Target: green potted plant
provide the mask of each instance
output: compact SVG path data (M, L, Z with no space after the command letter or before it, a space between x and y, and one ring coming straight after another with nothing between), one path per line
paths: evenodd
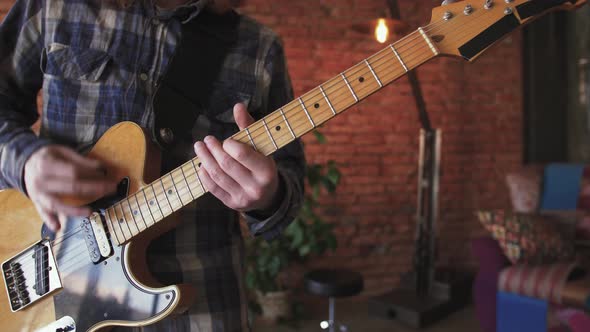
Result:
M290 292L282 273L295 263L303 264L311 255L320 255L329 249L334 250L337 245L336 237L333 232L333 225L325 222L316 212L319 198L323 191L334 193L339 182L341 175L334 161L330 161L325 164L312 163L307 165L306 176L307 191L299 214L278 239L268 242L260 238L247 240L246 270L246 285L255 295L255 300L260 308L263 320L270 322L276 322L279 317L289 318L291 313ZM321 144L325 144L325 137L320 133L316 131L315 136Z

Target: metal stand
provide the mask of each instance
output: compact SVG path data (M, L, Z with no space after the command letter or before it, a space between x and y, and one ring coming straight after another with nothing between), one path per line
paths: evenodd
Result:
M425 297L430 294L435 271L436 226L436 222L438 214L438 203L440 168L440 153L442 134L441 130L432 130L421 129L420 134L419 169L418 180L418 195L416 219L417 223L415 239L414 270L416 274L416 294L420 297Z
M327 321L323 321L320 323L320 327L325 330L326 328L330 332L335 332L336 321L335 320L335 298L333 297L329 297L329 320ZM339 327L340 332L347 332L349 328L345 325L340 324Z
M335 311L334 302L335 302L333 297L330 297L329 300L329 332L334 332L335 318L335 314L334 309Z
M464 287L470 284L470 277L460 275L451 271L444 282L437 278L436 274L442 272L435 269L436 251L436 223L438 215L438 205L441 145L442 135L441 130L432 128L418 79L415 71L409 71L407 75L415 100L422 129L420 133L420 149L418 183L418 201L416 219L417 224L415 237L414 270L403 279L400 287L385 294L369 299L369 314L383 318L396 319L416 328L421 328L445 317L470 302L470 287ZM396 0L387 0L392 18L396 20L400 18L399 8Z
M420 133L420 144L418 186L418 207L416 217L417 224L415 240L414 269L403 278L400 287L382 295L369 299L369 314L383 318L395 319L415 328L421 328L429 325L445 317L469 303L471 297L470 292L471 277L467 275L462 275L454 271L445 271L446 275L435 268L436 250L436 222L438 215L438 208L441 144L442 134L440 130L430 130L422 129Z

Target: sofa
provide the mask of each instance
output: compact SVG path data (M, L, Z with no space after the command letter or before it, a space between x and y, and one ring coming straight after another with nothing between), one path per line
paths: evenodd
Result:
M590 233L589 218L584 217L586 211L590 211L590 167L578 164L551 164L541 167L535 167L522 173L510 173L506 176L513 212L496 212L495 217L500 220L528 218L536 223L538 218L552 220L546 222L549 228L542 230L551 234L551 227L561 233L560 238L553 245L571 246L575 252L553 250L542 237L528 237L527 242L536 239L542 243L523 249L517 246L515 256L514 242L523 239L508 233L505 227L512 227L513 223L483 223L480 212L478 217L490 235L473 239L471 245L473 255L479 263L479 269L473 284L473 295L477 318L483 332L499 332L590 331L590 319L583 311L590 308L590 274L586 271L587 264L573 243L576 237L582 235L582 239ZM526 228L519 224L518 232ZM538 249L547 244L544 252ZM511 235L508 241L501 237ZM538 224L529 221L529 226ZM520 260L524 257L530 260Z

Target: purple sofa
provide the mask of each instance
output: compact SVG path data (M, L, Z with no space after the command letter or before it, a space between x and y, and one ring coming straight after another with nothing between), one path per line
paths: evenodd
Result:
M481 330L484 332L496 332L496 296L498 289L498 283L499 275L502 269L511 264L504 255L496 240L490 237L482 237L472 240L472 252L480 264L480 266L473 285L473 294L477 318L480 323Z

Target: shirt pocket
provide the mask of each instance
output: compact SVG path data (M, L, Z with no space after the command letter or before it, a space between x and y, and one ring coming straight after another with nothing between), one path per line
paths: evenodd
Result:
M65 144L82 149L86 149L94 144L103 133L111 126L120 121L122 116L117 112L118 86L107 84L110 74L112 58L106 51L89 48L85 49L56 43L51 43L45 49L43 55L42 69L44 74L43 91L43 109L41 129L41 134L59 143Z
M56 43L52 43L45 50L45 58L44 73L47 75L65 78L65 79L82 80L94 82L101 80L105 74L106 67L112 59L110 55L104 50L88 48L78 48Z

